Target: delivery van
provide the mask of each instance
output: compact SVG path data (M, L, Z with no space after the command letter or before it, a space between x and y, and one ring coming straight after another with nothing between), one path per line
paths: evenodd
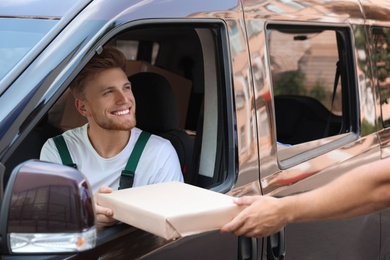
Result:
M346 220L293 224L276 234L262 239L223 234L216 230L176 239L168 240L123 223L101 229L95 227L93 195L83 173L71 167L40 161L39 156L42 145L47 139L84 124L86 120L75 110L73 97L69 92L69 85L91 58L107 46L121 50L127 58L127 76L148 75L140 88L134 93L137 104L137 127L170 140L178 153L185 182L201 188L233 196L260 194L281 197L316 189L357 166L390 156L390 2L383 0L368 1L358 0L341 1L277 0L262 1L248 0L180 0L160 1L120 0L16 1L0 1L0 174L1 179L0 255L5 259L349 259L386 259L390 257L390 215L388 210ZM172 98L162 98L162 93L151 89L148 82L155 75L163 76Z

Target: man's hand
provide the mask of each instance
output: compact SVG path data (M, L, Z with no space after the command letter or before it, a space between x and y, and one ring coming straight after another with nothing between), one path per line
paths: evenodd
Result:
M223 233L232 232L237 236L242 235L249 237L264 237L275 233L282 229L287 223L287 219L282 210L279 199L268 196L245 196L240 198L234 198L235 203L240 206L248 206L228 223L222 227L220 231Z
M95 195L95 200L94 198L95 203L96 223L97 227L100 227L111 226L118 222L118 221L113 218L112 219L113 213L112 209L106 208L101 206L96 203L97 199L96 198L96 193ZM105 185L102 185L99 189L98 193L111 193L113 189Z

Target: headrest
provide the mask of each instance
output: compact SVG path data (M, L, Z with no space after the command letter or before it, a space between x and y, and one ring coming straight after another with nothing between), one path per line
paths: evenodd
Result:
M175 98L170 85L166 78L158 74L151 72L141 72L132 75L128 78L131 83L136 105L136 111L137 127L143 130L153 133L159 133L168 131L179 128L179 116Z

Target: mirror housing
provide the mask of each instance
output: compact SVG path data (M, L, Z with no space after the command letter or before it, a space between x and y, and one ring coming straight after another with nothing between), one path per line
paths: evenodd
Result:
M27 254L64 253L84 251L95 247L97 233L95 225L95 220L93 196L89 184L84 176L76 169L67 166L35 160L31 160L21 164L15 168L11 175L4 193L3 202L1 206L0 217L1 254Z

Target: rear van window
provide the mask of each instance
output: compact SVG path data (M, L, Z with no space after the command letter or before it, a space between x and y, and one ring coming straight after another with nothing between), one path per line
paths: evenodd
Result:
M271 70L271 75L275 112L276 135L279 159L282 161L287 158L304 151L315 149L319 146L318 140L321 140L321 145L325 144L352 131L356 131L356 116L354 106L356 102L352 64L352 55L349 50L350 49L349 32L347 28L268 24L268 33L269 63ZM287 152L282 150L291 147L296 147Z

